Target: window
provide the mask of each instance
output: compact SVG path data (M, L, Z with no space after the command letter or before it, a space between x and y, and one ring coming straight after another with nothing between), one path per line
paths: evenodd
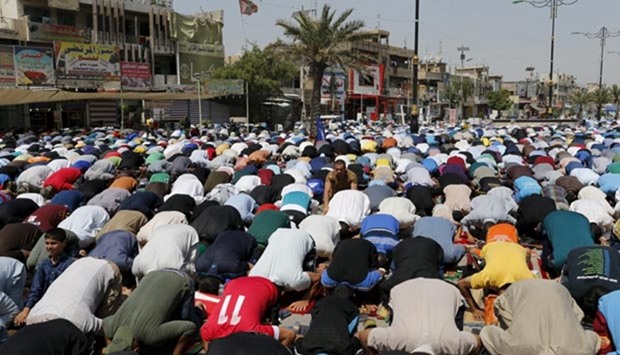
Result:
M30 21L34 22L43 23L51 23L50 13L48 8L37 7L33 6L25 5L24 8L24 15L29 17Z
M58 9L57 12L57 24L61 25L74 26L75 26L75 12L71 11L67 11Z

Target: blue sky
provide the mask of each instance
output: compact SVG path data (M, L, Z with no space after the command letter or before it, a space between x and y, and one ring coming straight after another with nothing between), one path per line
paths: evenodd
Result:
M513 5L511 0L421 0L420 23L420 57L430 54L438 56L441 46L444 61L452 65L460 65L459 54L456 49L462 44L469 47L468 58L472 58L470 64L484 64L490 66L492 74L504 74L504 80L518 80L526 78L526 66L534 66L537 73L548 73L550 52L550 8L538 9L526 4ZM571 31L596 32L604 25L612 31L620 31L620 0L579 0L575 5L560 7L556 27L556 71L575 75L579 83L598 82L600 50L599 40L571 35ZM181 13L192 14L202 9L206 11L223 9L225 14L224 39L227 56L238 53L246 41L264 45L282 36L281 30L273 25L276 20L282 18L290 18L292 12L304 8L313 8L314 0L253 0L259 7L258 14L240 17L238 0L221 0L200 2L193 0L175 0L174 8ZM381 28L391 32L390 41L391 45L413 47L414 0L339 0L317 1L319 7L328 2L336 11L354 7L352 18L363 19L369 28L375 28L379 22ZM620 84L620 54L606 54L604 81L608 84ZM620 51L620 37L607 39L606 51Z

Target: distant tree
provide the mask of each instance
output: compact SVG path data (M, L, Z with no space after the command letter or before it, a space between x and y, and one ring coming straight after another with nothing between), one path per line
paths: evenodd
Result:
M619 119L620 117L620 86L616 84L614 84L610 89L611 97L612 95L613 102L616 107L616 112L615 119Z
M511 99L511 94L507 90L503 90L489 92L487 95L488 104L492 110L498 110L498 118L502 118L502 111L508 110L512 108L514 103Z
M465 105L468 101L473 95L474 89L474 85L473 81L469 78L464 77L462 80L452 78L448 84L444 86L444 90L441 96L444 102L448 104L450 108L456 108L460 105Z
M320 113L321 86L325 69L331 66L346 69L362 70L363 65L376 61L368 55L351 49L351 43L370 40L374 35L363 31L364 21L358 20L348 20L354 9L347 9L338 16L326 3L317 19L313 18L309 13L302 11L295 13L292 21L282 19L277 21L276 25L284 30L284 35L294 41L281 47L282 51L291 58L303 60L309 69L309 75L312 80L312 94L309 114L305 117L310 120ZM305 122L307 128L311 129L311 135L314 135L315 125Z
M578 110L577 117L582 120L583 113L585 109L592 101L592 96L588 93L586 89L578 88L573 91L570 96L569 99L573 106L577 106Z
M240 79L248 82L250 95L274 95L281 94L281 87L283 83L289 82L294 79L297 74L297 68L294 62L289 59L278 57L276 53L268 47L263 50L256 45L252 45L251 49L243 53L238 61L215 70L211 77L215 79Z
M596 104L597 110L597 117L599 120L602 118L602 114L603 106L611 102L612 100L612 96L609 89L605 87L603 87L595 90L592 94L592 101Z

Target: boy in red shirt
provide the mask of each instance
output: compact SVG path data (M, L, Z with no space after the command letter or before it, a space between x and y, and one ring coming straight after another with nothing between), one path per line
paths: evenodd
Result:
M265 315L277 302L279 295L277 287L268 279L261 277L242 277L230 281L226 286L218 304L200 330L203 346L206 352L210 342L216 339L222 338L234 333L245 332L251 332L268 335L279 341L286 347L290 347L295 339L295 333L285 327L269 325L262 322Z

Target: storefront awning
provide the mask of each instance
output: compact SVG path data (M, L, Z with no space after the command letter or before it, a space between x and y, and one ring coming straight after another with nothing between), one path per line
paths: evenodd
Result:
M85 100L118 100L122 99L129 100L197 100L197 94L193 93L146 92L73 92L54 89L46 90L32 90L26 89L0 88L0 106L47 102L55 102ZM211 95L203 95L201 99L210 99Z

